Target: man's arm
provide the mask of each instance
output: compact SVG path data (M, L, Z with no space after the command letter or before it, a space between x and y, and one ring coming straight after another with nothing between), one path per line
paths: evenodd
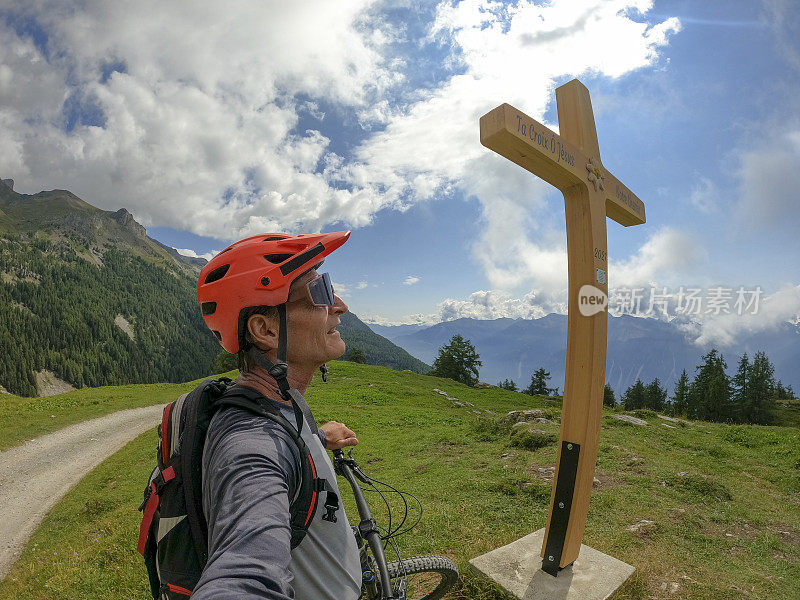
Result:
M290 567L290 532L289 489L296 489L299 478L299 459L296 449L276 423L233 409L228 409L215 416L209 431L203 458L203 504L209 528L209 559L192 597L197 600L250 599L289 600L292 596Z

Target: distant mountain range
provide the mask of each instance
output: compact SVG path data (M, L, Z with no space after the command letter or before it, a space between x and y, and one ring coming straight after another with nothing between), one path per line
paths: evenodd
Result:
M145 228L124 208L108 212L92 206L66 190L52 190L30 195L13 192L13 180L0 181L0 390L28 396L78 387L134 383L187 381L209 375L220 347L202 320L196 297L196 280L206 259L181 256L177 251L147 236ZM349 349L359 346L369 363L421 372L430 368L369 328L354 315L349 313L338 328Z
M558 314L551 314L535 320L514 319L479 320L464 318L437 324L429 327L416 325L386 326L370 324L372 329L427 363L432 363L438 354L438 349L457 333L470 340L475 347L483 363L480 373L480 380L494 384L507 378L514 380L521 389L528 386L533 370L542 367L551 372L551 383L563 392L566 352L567 316ZM671 393L674 385L684 368L691 378L702 357L711 347L698 347L673 324L655 320L624 315L619 317L609 316L606 380L619 395L638 378L648 382L658 377ZM800 326L786 323L773 331L765 331L744 337L734 348L720 347L729 367L729 375L735 371L739 357L746 351L751 358L757 350L763 350L774 364L776 377L800 393Z

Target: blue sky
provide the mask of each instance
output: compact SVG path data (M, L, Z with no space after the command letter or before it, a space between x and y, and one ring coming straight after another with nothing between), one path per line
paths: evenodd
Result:
M0 142L0 176L15 178L19 192L66 188L107 211L124 206L161 242L201 255L223 249L230 241L261 231L307 232L353 229L349 243L328 259L328 269L355 314L382 323L431 322L460 317L534 317L566 310L566 255L563 199L559 192L478 144L478 116L506 101L557 130L554 88L577 76L591 91L603 164L646 203L647 224L627 229L608 221L610 287L748 287L761 286L766 297L759 315L696 315L701 338L730 343L738 333L798 319L800 312L800 191L800 6L788 0L688 2L609 1L493 2L309 2L297 4L239 1L233 11L226 5L144 2L134 9L97 3L35 2L8 2L0 12L0 124L7 133Z

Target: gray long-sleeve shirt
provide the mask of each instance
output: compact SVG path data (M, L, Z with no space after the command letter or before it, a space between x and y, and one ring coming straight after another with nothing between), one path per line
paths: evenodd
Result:
M358 550L343 507L338 510L336 524L323 520L325 491L318 500L318 509L305 538L295 549L290 550L290 495L298 489L301 473L299 452L287 433L274 421L237 408L223 408L212 418L203 455L203 505L209 528L209 559L192 597L198 600L240 599L355 600L360 594L361 574ZM319 476L326 478L339 494L333 467L320 438L312 432L306 418L301 434L313 457ZM292 407L274 402L290 423L295 423Z

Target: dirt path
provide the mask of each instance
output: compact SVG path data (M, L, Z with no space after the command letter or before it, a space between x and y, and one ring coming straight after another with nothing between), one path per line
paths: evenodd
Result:
M22 445L0 453L0 505L2 512L0 523L0 579L4 578L24 548L28 540L49 510L87 473L106 458L120 449L128 442L148 429L156 427L161 417L163 405L121 411L73 425L30 441Z

